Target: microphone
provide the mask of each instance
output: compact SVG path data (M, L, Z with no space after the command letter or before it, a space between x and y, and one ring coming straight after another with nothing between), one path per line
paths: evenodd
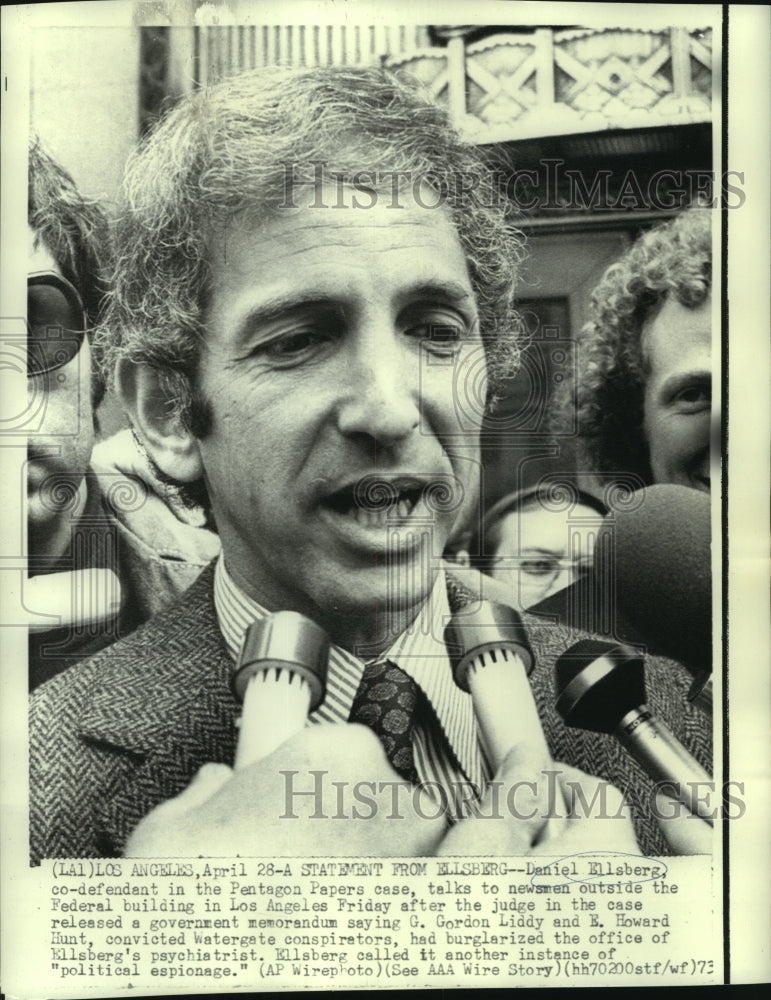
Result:
M664 723L654 718L647 705L643 660L626 647L589 639L578 642L559 657L555 665L556 707L566 724L571 727L613 734L652 779L672 786L672 795L692 812L712 825L712 812L701 800L694 785L712 782L711 777L682 745Z
M516 611L498 602L482 601L476 607L454 614L445 629L445 641L453 670L454 681L461 690L471 695L475 713L487 755L496 771L515 742L534 742L545 747L546 743L528 679L534 667L534 659L524 628Z
M641 501L632 509L613 513L605 518L613 525L616 574L616 592L621 613L630 619L652 652L661 653L682 663L696 679L688 697L706 711L711 712L712 628L711 545L710 498L706 493L679 485L663 484L649 487L635 494Z
M243 703L234 769L242 768L268 755L280 745L303 728L308 715L320 705L325 697L329 650L329 640L324 630L311 620L296 612L282 610L254 623L247 630L231 684L234 695Z
M446 627L444 636L456 685L471 696L482 742L493 768L497 771L511 748L516 745L528 745L541 749L545 761L551 761L551 756L540 721L529 681L535 662L526 632L516 611L506 605L484 600L475 605L469 605L454 614ZM555 833L564 820L558 810L553 810L543 840Z
M563 624L620 643L645 646L650 653L667 656L681 663L695 677L688 698L708 715L712 710L711 666L712 652L710 499L705 493L685 487L663 484L635 492L636 508L608 514L598 535L592 572L528 609L531 614L552 618Z

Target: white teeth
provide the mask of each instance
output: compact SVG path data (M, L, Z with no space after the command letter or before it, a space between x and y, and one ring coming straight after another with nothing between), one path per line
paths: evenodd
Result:
M419 496L417 489L406 489L395 498L376 509L369 509L365 507L359 507L355 501L346 508L340 504L335 506L337 513L351 518L359 525L366 529L379 530L408 521L418 502Z
M413 499L403 498L392 505L375 510L368 510L363 508L351 507L349 513L358 524L366 528L377 529L382 529L395 520L408 519L415 505Z
M358 508L353 508L352 513L357 523L366 528L380 528L385 526L388 511L385 509L377 511L371 511Z

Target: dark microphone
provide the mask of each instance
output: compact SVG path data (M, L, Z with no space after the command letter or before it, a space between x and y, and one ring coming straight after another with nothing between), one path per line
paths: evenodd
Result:
M643 659L625 647L591 639L578 642L559 657L555 665L556 707L566 724L571 727L613 734L654 781L668 783L667 793L687 806L690 811L712 824L712 810L699 799L698 783L711 783L711 777L682 745L664 723L654 718L647 705Z
M615 510L606 516L597 538L593 570L568 587L551 595L528 611L618 643L643 646L652 654L666 656L682 663L695 678L688 697L705 712L712 712L712 651L710 498L707 494L685 487L661 484L631 494L629 510Z
M329 640L324 630L311 620L296 612L280 611L252 624L247 630L231 684L234 694L243 704L234 768L238 769L263 758L303 728L308 715L322 703L325 697L329 650Z
M615 559L616 590L620 611L643 637L650 652L663 654L682 663L695 678L689 697L706 710L711 711L712 629L711 546L710 498L708 494L683 486L664 484L649 487L632 496L639 501L632 509L614 512L605 519L613 524Z

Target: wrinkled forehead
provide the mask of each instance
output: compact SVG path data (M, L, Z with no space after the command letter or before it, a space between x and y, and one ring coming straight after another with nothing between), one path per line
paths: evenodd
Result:
M640 340L646 379L679 370L696 369L710 370L711 364L712 316L712 299L709 293L697 306L684 305L670 291L647 317L642 326Z
M355 213L367 213L378 207L397 213L413 208L451 218L457 194L453 177L447 178L422 170L399 167L356 168L338 167L326 162L320 161L312 164L287 163L280 165L270 177L260 176L252 187L242 186L240 196L231 200L229 206L210 212L208 229L216 237L237 223L254 229L271 220L286 218L305 208L317 211L346 210ZM466 181L460 178L457 183L461 188Z
M272 202L257 202L246 204L234 213L222 213L211 220L207 241L212 265L216 269L227 263L234 248L259 239L261 235L274 238L284 232L287 236L311 231L320 242L345 242L345 233L401 229L404 233L416 229L433 232L435 244L441 244L442 252L467 265L466 255L456 222L447 203L425 179L408 174L377 174L374 183L369 183L371 178L329 175L320 171L317 180L293 182Z
M536 501L527 503L503 516L498 527L498 545L542 549L546 551L562 551L567 549L570 537L580 534L595 532L603 522L603 515L590 506L578 503L569 511L547 507Z

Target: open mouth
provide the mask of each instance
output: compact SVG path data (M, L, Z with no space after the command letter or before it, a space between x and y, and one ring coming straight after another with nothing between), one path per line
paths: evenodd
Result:
M380 528L408 519L422 498L428 483L410 478L388 479L374 476L367 476L352 484L346 486L326 497L323 502L326 507L338 514L349 517L363 528Z

